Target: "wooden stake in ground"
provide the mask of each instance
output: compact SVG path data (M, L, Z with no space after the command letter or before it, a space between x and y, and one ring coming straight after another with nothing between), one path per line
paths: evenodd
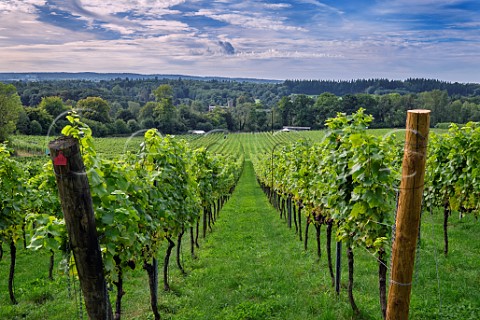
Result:
M69 244L73 253L89 319L108 320L113 319L112 311L108 296L106 282L104 277L102 257L98 240L92 201L88 182L77 139L70 137L62 137L49 143L50 154L53 162L63 212L69 238Z
M392 250L392 266L387 308L387 319L408 319L412 279L417 241L424 184L426 153L430 120L430 110L409 110L407 113L406 136L404 154L402 166L402 176L398 201L395 239Z

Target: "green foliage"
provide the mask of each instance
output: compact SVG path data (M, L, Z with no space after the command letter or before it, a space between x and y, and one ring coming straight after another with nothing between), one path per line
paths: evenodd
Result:
M165 84L160 86L152 93L155 95L157 103L153 108L153 116L157 124L157 127L161 132L170 134L178 131L180 125L178 117L178 111L175 107L173 103L173 88L169 85ZM148 111L148 107L147 109L144 111Z
M10 153L5 144L0 144L0 193L2 196L0 202L0 239L8 242L13 241L15 242L22 237L21 231L21 227L24 221L25 215L25 208L27 204L26 190L27 172L22 164L18 162L11 157Z
M118 134L126 134L130 133L130 130L126 122L122 119L118 119L114 121L115 131Z
M383 252L387 250L391 233L389 226L393 223L391 213L394 208L394 188L398 182L395 165L397 155L394 136L377 136L370 133L367 129L374 118L361 109L351 115L340 114L326 121L327 130L324 140L319 143L300 141L272 152L272 159L265 158L255 160L256 172L261 182L283 195L291 195L306 208L305 213L312 221L333 220L337 226L337 239L346 242L348 246L361 245L374 252Z
M199 170L205 170L209 173L210 183L217 188L209 190L209 196L218 197L225 194L224 188L230 189L235 180L232 176L238 166L217 166L215 170L203 169L204 163L194 163L193 152L184 140L176 139L170 136L162 137L155 129L147 130L141 148L136 156L129 153L113 159L101 159L96 152L90 128L80 120L79 115L72 111L67 117L70 123L62 130L62 134L72 136L79 140L87 170L95 211L107 278L113 282L117 281L119 269L140 262L147 261L158 254L159 247L165 237L176 237L184 228L192 226L198 220L200 212L199 192L195 174ZM219 159L210 162L220 163Z
M54 118L45 110L37 107L37 108L26 108L26 114L30 122L30 126L29 131L24 133L42 135L47 133L50 127L53 123ZM41 130L40 132L36 132L37 130Z
M28 248L35 250L43 249L50 250L56 250L60 249L66 254L67 232L58 194L52 162L49 161L43 165L38 172L34 172L28 182L28 198L31 202L28 208L28 213L26 218L29 234L29 243Z
M346 82L318 81L286 81L282 83L243 82L231 81L199 81L180 79L115 79L101 82L83 81L69 81L16 83L23 103L27 106L26 110L39 108L55 118L68 104L84 110L94 136L106 136L118 133L113 123L116 119L136 120L142 129L158 128L162 133L176 134L198 129L209 131L216 128L225 128L231 131L266 131L272 128L280 129L284 126L307 126L317 129L324 128L325 120L341 112L349 114L360 108L364 109L375 118L372 127L393 128L404 127L405 110L422 108L433 109L431 125L435 126L439 121L446 122L465 123L469 121L480 121L480 102L478 95L480 88L475 84L450 84L434 80L418 79L409 79L405 81L390 81L386 79L359 80ZM27 125L34 120L39 121L45 134L51 123L43 123L38 114L29 119L23 116L17 124L22 134L31 134ZM208 111L210 106L216 106L213 113ZM271 110L270 114L258 110ZM53 126L54 134L59 131ZM58 123L58 129L65 124Z
M172 103L173 94L173 90L172 86L167 84L163 84L153 91L153 93L155 96L157 101L160 102L166 100L170 103Z
M36 120L32 120L30 123L30 130L29 130L31 134L36 135L41 135L43 132L44 131L41 124Z
M6 84L0 83L0 112L1 116L0 121L0 143L6 141L9 135L15 131L17 121L22 110L22 106L20 98L14 86L10 84Z
M82 110L82 115L88 119L96 121L102 123L107 123L111 121L109 114L110 107L107 101L99 97L87 97L87 98L79 100L76 105L76 109Z
M162 220L162 225L160 229L168 236L176 236L183 227L187 227L193 225L199 215L200 211L193 171L192 154L185 141L176 139L170 136L163 137L159 135L158 131L152 129L145 132L145 139L139 157L139 161L146 172L150 175L150 179L158 195L151 199L157 204L153 209L152 214L161 215L155 220Z
M60 115L66 111L70 110L69 109L64 103L61 97L55 96L51 96L49 97L43 97L38 107L44 110L54 118L56 118Z
M426 207L431 208L448 205L449 209L463 213L472 212L477 216L479 211L480 205L478 198L480 191L480 187L478 182L480 178L480 172L477 165L480 160L480 127L478 123L470 122L462 127L452 123L447 133L437 135L432 133L429 143L426 177L427 183L424 194Z

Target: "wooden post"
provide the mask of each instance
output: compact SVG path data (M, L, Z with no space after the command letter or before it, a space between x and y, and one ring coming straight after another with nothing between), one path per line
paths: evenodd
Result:
M430 110L409 110L407 114L406 136L402 169L402 175L398 202L395 239L392 249L392 258L391 277L388 297L387 314L386 318L391 320L396 319L403 320L408 318L414 264L419 225L424 183L425 166L430 118Z
M69 238L69 244L74 256L81 287L84 297L87 312L90 319L100 319L111 320L113 316L103 271L103 263L97 235L93 206L88 181L79 147L78 140L72 137L62 137L50 142L48 146L54 167L62 208Z

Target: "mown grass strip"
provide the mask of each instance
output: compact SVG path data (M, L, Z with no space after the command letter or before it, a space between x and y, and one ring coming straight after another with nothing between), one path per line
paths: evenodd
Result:
M171 314L163 315L170 319L339 319L339 308L348 314L348 308L336 299L334 294L317 270L320 266L314 254L303 251L301 243L295 240L294 232L288 229L272 208L256 183L251 162L246 162L244 173L233 196L222 211L213 233L209 235L199 252L199 259L193 264L191 274L176 288L177 292L166 299L165 305L176 306Z

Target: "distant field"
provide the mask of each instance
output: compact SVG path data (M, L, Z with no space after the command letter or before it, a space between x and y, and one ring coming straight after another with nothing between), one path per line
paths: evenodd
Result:
M186 134L182 135L176 135L177 138L187 140L193 147L206 147L213 152L224 153L239 153L242 147L250 153L262 152L281 142L286 143L301 139L308 139L318 143L323 139L325 131L321 130L310 131L293 131L287 132L277 131L273 133L269 132L241 133L227 133L219 132L203 135ZM122 154L128 151L135 152L143 140L142 133L136 136L95 138L95 143L98 153L106 155L115 155ZM21 156L38 155L45 154L49 142L57 137L15 135L11 137L14 148L19 150ZM395 135L396 139L400 142L404 141L405 129L390 129L370 129L375 135ZM431 132L440 133L448 131L443 129L431 129Z

